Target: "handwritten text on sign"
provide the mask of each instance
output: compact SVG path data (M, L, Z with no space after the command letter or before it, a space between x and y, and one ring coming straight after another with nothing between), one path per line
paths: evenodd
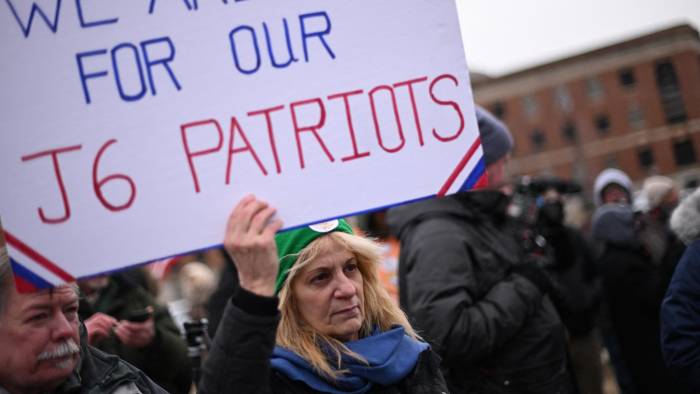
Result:
M483 171L464 56L453 1L297 1L291 2L178 0L134 2L45 0L36 2L7 0L0 4L0 43L5 61L0 64L1 105L10 111L0 122L0 165L9 171L0 193L0 209L14 267L30 286L46 286L220 243L226 216L236 200L251 191L274 204L288 227L468 188L477 184Z

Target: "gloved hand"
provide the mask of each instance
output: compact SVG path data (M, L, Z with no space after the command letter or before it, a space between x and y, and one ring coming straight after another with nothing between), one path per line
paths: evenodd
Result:
M553 288L553 284L552 280L544 269L536 263L532 261L527 261L512 267L511 272L512 273L519 275L525 278L535 285L544 295L551 292Z

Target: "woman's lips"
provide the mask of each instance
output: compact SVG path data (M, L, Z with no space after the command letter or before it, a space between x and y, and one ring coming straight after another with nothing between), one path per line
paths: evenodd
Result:
M359 306L357 305L354 305L347 307L337 311L332 314L336 315L355 315L353 314L359 313Z

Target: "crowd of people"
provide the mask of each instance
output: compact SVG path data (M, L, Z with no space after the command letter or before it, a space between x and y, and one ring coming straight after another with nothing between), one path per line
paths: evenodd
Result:
M283 231L274 207L250 194L236 204L230 215L224 236L218 286L212 269L202 263L179 264L182 280L156 284L148 270L140 269L85 280L30 294L17 293L5 250L0 258L0 394L68 393L244 393L477 393L598 394L603 392L603 362L609 358L621 394L700 393L700 190L681 191L671 178L655 175L643 181L638 192L624 172L608 168L598 175L592 193L595 209L588 225L580 228L567 224L566 201L581 189L575 183L547 176L509 184L504 168L514 142L506 125L479 107L477 117L489 183L485 188L399 206L372 217L368 229L341 219ZM207 317L210 329L192 334L184 322Z

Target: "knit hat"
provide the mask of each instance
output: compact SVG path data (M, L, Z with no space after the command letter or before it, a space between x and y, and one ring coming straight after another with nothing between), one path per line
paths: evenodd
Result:
M675 189L676 185L672 179L664 176L651 176L645 180L642 188L642 192L647 202L647 209L653 209L659 206L670 192Z
M604 243L623 246L638 246L638 237L636 236L635 213L630 205L613 203L609 203L603 205L597 209L592 218L591 231L594 240Z
M602 199L602 193L606 188L612 184L618 185L626 190L630 203L632 200L632 183L629 177L621 170L614 168L607 168L600 173L596 178L594 185L594 194L593 196L595 205L600 206L604 203Z
M477 105L475 108L484 158L487 166L503 158L513 148L513 140L511 134L506 125L499 120L485 109Z
M282 232L276 235L275 239L277 247L280 264L275 285L275 294L279 293L288 275L289 271L297 261L298 255L305 247L318 238L329 233L337 231L343 232L349 234L354 234L352 229L348 223L342 219L337 219Z

